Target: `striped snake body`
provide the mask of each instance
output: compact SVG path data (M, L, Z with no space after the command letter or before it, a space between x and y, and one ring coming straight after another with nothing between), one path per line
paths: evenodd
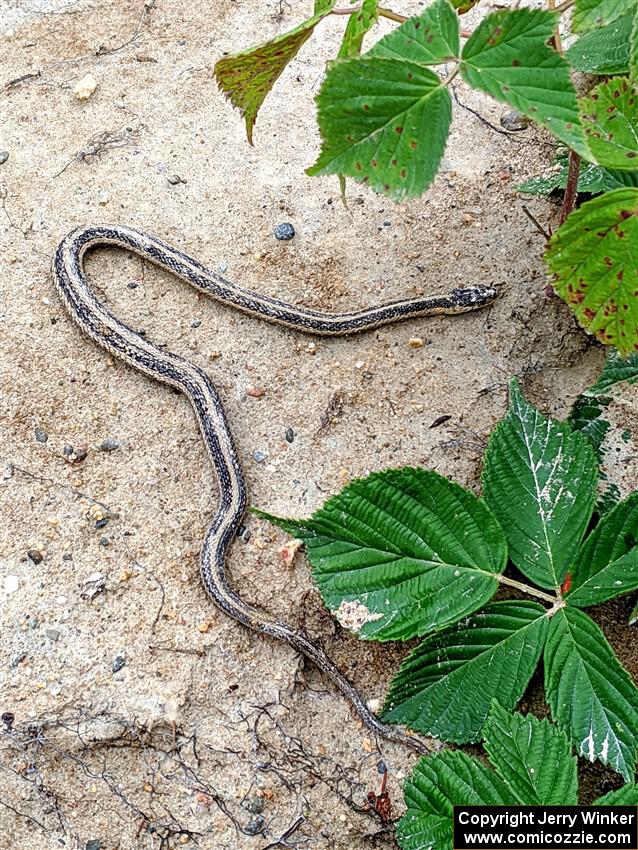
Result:
M246 486L238 455L220 397L206 372L188 361L155 345L116 317L91 291L83 270L83 257L90 248L113 246L131 251L178 276L199 290L221 302L255 316L308 333L322 335L347 335L411 317L461 313L477 309L492 302L497 293L491 287L479 286L453 290L449 296L409 299L345 314L329 314L295 307L278 300L245 290L221 277L190 257L149 234L124 226L97 225L78 228L67 235L58 246L53 260L53 274L58 291L68 311L81 330L102 347L140 371L183 392L192 403L219 486L219 505L205 535L200 558L200 572L204 588L214 603L227 615L251 629L286 642L315 663L350 701L367 727L374 733L423 753L431 751L428 743L395 727L383 725L372 713L361 696L323 651L304 634L271 617L244 601L229 585L225 572L225 556L240 524L247 505Z

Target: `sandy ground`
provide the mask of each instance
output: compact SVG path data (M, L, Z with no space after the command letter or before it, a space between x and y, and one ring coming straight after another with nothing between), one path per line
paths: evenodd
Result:
M357 850L394 847L392 835L364 805L366 792L379 789L378 761L386 761L396 813L400 811L400 783L415 759L400 748L372 740L341 697L288 647L257 638L212 609L197 580L197 555L217 491L187 400L114 361L80 334L65 314L50 281L50 260L58 240L76 224L115 221L148 229L246 286L307 305L338 310L422 292L442 292L466 282L494 282L501 296L491 309L463 317L416 321L348 340L315 341L218 307L169 276L123 253L102 252L87 263L98 292L127 321L208 370L223 396L245 467L252 503L282 514L307 515L352 477L392 465L421 464L476 487L483 442L506 407L505 381L519 373L531 398L558 416L601 367L602 355L576 327L561 301L546 299L541 238L525 215L513 185L536 172L552 153L546 137L531 130L512 136L500 135L459 105L441 174L427 196L399 207L350 183L348 211L341 205L336 180L305 177L316 151L313 102L326 60L335 50L344 20L328 20L285 73L258 118L255 149L246 144L241 121L216 90L211 71L217 57L288 29L309 12L308 5L215 1L128 3L111 0L2 0L0 148L10 155L0 167L1 288L0 363L0 549L2 577L1 710L14 714L22 745L3 743L0 794L3 823L2 848L264 848L303 817L288 846ZM405 648L362 645L338 628L323 609L302 556L288 569L277 554L285 537L255 517L246 519L251 538L235 543L228 566L234 583L248 599L313 634L368 697L381 698ZM503 108L456 85L458 99L497 126ZM635 487L637 458L621 443L615 475ZM72 95L73 86L89 71L99 85L84 104ZM613 613L628 666L634 665L623 608ZM532 199L527 205L544 224L556 221L556 206ZM295 224L295 240L277 243L272 228L284 220ZM634 425L630 402L615 411L623 428Z

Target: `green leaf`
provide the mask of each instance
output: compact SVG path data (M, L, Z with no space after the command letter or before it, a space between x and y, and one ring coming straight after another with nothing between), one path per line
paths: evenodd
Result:
M340 49L337 57L338 59L354 57L360 54L364 37L376 23L378 19L378 0L363 0L360 10L352 13L349 17Z
M524 399L516 382L512 381L510 388L510 406L507 414L492 433L486 450L483 477L483 496L503 527L510 550L510 557L523 573L541 587L554 588L560 586L573 560L592 513L598 475L596 458L588 441L579 434L572 432L568 424L546 418Z
M617 189L587 202L570 214L565 222L551 237L545 259L550 269L557 277L553 287L570 306L580 323L605 344L614 345L624 357L638 346L638 300L635 294L638 290L638 264L636 260L636 241L638 237L638 189Z
M638 187L638 171L623 171L606 169L598 165L582 162L577 187L577 192L595 195L625 186L633 186ZM556 161L560 168L555 168L547 174L532 178L517 186L518 191L528 194L548 195L557 190L564 190L567 184L568 170L568 162L566 157L557 157Z
M537 603L525 601L495 603L466 618L459 624L427 638L406 658L392 683L382 714L384 722L402 724L450 742L463 743L479 740L493 698L497 698L506 709L513 709L521 697L536 667L545 639L548 623L545 609Z
M315 0L314 5L313 13L317 16L325 16L331 11L335 4L336 0Z
M638 15L635 15L630 41L630 57L629 62L630 70L630 74L634 82L638 84Z
M579 433L587 438L592 446L599 461L602 459L602 443L610 427L610 423L602 417L603 410L611 403L611 398L606 396L594 396L584 393L576 398L567 420L573 431Z
M582 36L566 51L565 56L575 69L585 73L591 73L599 75L625 73L629 70L629 48L630 36L635 15L635 10L631 10L624 15L605 27L587 32Z
M628 9L627 0L576 0L572 18L572 28L575 33L607 25L622 15Z
M512 714L504 710L498 702L494 699L484 729L484 746L492 764L518 801L524 805L576 805L578 801L577 759L565 734L546 720L540 720L532 715Z
M343 174L370 185L373 190L390 194L396 200L416 196L424 192L435 178L446 144L451 120L451 98L438 76L426 68L411 62L366 56L331 64L317 99L319 128L323 141L318 161L306 172L311 175Z
M638 381L638 353L632 353L627 358L623 358L615 349L609 349L607 355L604 367L596 383L587 390L588 394L596 395L607 391L612 387L622 382L626 382L631 385Z
M379 41L366 55L389 59L408 60L421 65L436 65L458 58L460 51L460 35L457 15L447 0L435 0L420 16L411 18Z
M570 589L566 596L570 604L583 607L596 604L629 592L638 588L638 491L618 504L602 518L581 547L574 564Z
M451 4L460 16L461 15L466 13L476 6L480 0L451 0Z
M586 97L580 100L581 118L590 149L598 163L606 167L624 170L635 170L638 164L638 92L628 78L615 78L597 85Z
M416 196L424 192L434 179L446 145L452 115L450 95L440 78L425 66L444 62L458 47L458 21L447 0L438 0L417 18L410 19L380 41L363 57L332 63L317 98L318 119L322 145L318 161L307 170L307 174L341 174L369 184L376 191L389 193L395 200Z
M397 826L397 839L402 850L448 850L452 845L452 831L453 805L514 805L518 802L500 778L491 770L476 759L461 752L448 750L419 761L405 783L404 792L407 810Z
M621 805L634 806L638 805L638 785L632 783L628 783L620 788L612 791L593 801L592 805Z
M471 493L434 472L404 467L377 473L349 484L341 493L328 500L310 519L299 522L263 515L304 542L321 595L342 625L358 633L358 637L382 640L407 639L450 624L482 606L497 591L497 576L504 568L508 555L502 531L486 505Z
M551 621L544 652L545 681L546 696L554 719L568 734L575 746L578 754L592 762L599 760L629 779L633 776L636 758L638 726L638 691L627 672L620 664L599 627L583 612L575 608L567 607L558 611Z
M312 34L316 25L330 12L336 0L319 0L315 5L315 15L292 30L270 41L247 50L224 57L215 64L214 73L218 86L235 107L239 109L245 120L248 143L253 144L253 130L257 114L266 97L285 68Z
M512 11L501 11L490 14L481 22L465 45L462 56L461 73L468 84L489 94L497 100L506 103L548 129L556 136L587 159L591 158L580 122L576 93L570 78L570 67L559 53L546 45L558 22L558 14L547 11L522 8Z

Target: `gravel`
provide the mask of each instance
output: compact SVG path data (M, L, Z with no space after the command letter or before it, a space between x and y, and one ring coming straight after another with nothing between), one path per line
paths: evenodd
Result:
M287 222L278 224L274 229L274 235L277 240L284 241L291 240L295 235L295 231L294 226L290 223Z

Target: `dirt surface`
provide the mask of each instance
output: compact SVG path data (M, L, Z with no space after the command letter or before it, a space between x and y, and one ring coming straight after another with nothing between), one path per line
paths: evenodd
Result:
M399 207L351 183L345 210L335 179L311 179L303 173L317 152L313 99L343 27L343 19L329 19L286 71L258 117L254 149L246 144L241 121L216 90L211 69L219 56L287 30L309 13L309 5L215 1L124 3L117 0L4 0L0 5L1 142L9 157L0 167L1 204L0 447L0 550L2 575L1 710L12 713L21 737L4 736L0 777L4 848L265 848L297 824L285 847L339 850L394 847L392 833L365 807L366 793L379 789L378 761L385 760L395 812L400 813L400 785L415 759L399 747L373 740L332 687L287 646L257 637L213 610L197 579L197 554L216 499L216 487L188 401L105 355L75 328L56 297L49 269L56 242L75 225L116 221L147 229L244 285L297 303L338 310L420 293L438 293L468 282L493 282L501 295L492 308L466 316L415 321L348 340L316 341L218 307L168 275L122 252L101 252L87 261L97 291L126 322L209 370L223 397L247 474L251 503L280 514L307 515L352 477L390 466L421 464L476 488L483 443L506 407L506 380L517 373L530 397L551 414L564 415L575 395L595 377L602 353L578 330L561 300L546 298L541 238L522 210L524 202L544 226L557 223L555 204L519 198L513 186L550 160L550 140L534 130L508 136L495 131L504 108L456 84L455 125L440 175L425 197ZM303 556L286 568L277 552L285 536L251 516L228 561L232 581L247 599L314 635L369 698L381 699L406 647L363 645L339 629L322 607ZM619 442L613 477L635 487L637 462L632 445ZM609 617L626 664L637 673L624 610ZM631 393L613 411L622 429L636 425ZM272 228L283 220L293 222L297 234L291 242L276 242ZM98 89L83 103L72 89L89 72Z

